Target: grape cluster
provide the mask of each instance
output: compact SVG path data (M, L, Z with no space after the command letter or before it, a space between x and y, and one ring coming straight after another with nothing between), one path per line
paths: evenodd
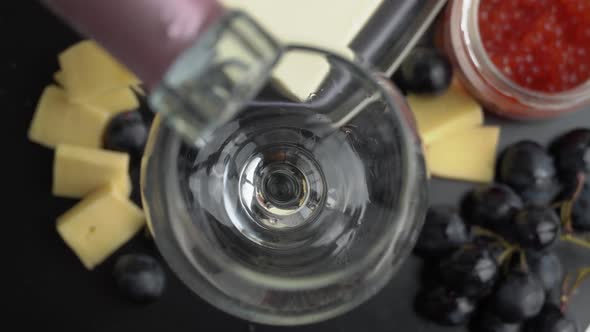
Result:
M590 248L590 242L576 234L590 230L590 129L576 129L557 138L548 149L532 141L521 141L507 147L499 157L497 168L497 182L468 192L458 207L442 205L430 207L414 252L425 260L425 276L422 289L416 297L416 310L421 316L443 325L469 325L471 330L479 332L578 332L576 323L565 315L565 302L555 303L551 294L558 294L563 291L564 269L559 258L552 250L556 243L563 239L575 239L575 243Z

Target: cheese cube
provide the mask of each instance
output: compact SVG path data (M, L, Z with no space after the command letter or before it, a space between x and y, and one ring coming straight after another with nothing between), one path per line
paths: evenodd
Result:
M476 127L465 129L449 135L434 142L426 148L426 157L427 165L430 171L434 176L451 179L476 182L488 183L492 182L494 178L496 153L500 135L500 127L486 126L488 127Z
M117 152L66 145L59 145L56 149L54 161L53 178L53 194L57 196L75 198L80 198L97 189L109 183L114 181L121 190L121 194L128 195L128 185L122 182L127 181L129 157L126 153Z
M60 85L61 87L65 87L65 76L63 72L64 71L59 71L55 72L53 77L56 83Z
M138 108L139 104L138 100L136 96L131 88L124 88L122 89L114 90L101 95L87 101L80 100L82 103L99 107L109 112L115 114L120 112L132 110Z
M139 107L139 102L132 89L130 88L124 88L111 91L99 96L93 97L87 100L70 98L71 102L98 108L110 114L114 114L135 109Z
M58 60L63 72L62 80L68 92L73 99L78 99L85 100L102 95L110 91L125 88L131 85L139 84L139 80L126 68L115 60L108 52L92 40L86 40L73 45L58 55Z
M142 85L132 85L131 88L134 92L141 96L146 96L146 91L140 86Z
M118 176L109 181L109 185L112 185L115 190L125 197L129 197L131 194L133 188L132 187L132 182L130 176L127 174L122 174Z
M145 225L145 218L142 210L120 194L112 186L109 186L91 194L57 219L57 231L65 242L74 252L89 271L101 263L135 235Z
M28 132L28 136L30 140L48 147L54 147L59 144L71 144L92 147L98 147L102 146L102 138L105 128L108 123L109 117L108 113L96 108L90 106L71 103L67 98L63 90L54 85L50 85L44 90L39 102Z
M483 114L481 106L458 85L454 84L443 95L437 96L410 95L406 98L414 114L422 141L427 146L440 139L468 128L478 126L483 124Z
M139 105L139 103L133 89L125 87L111 91L106 93L86 100L78 98L77 100L75 96L69 96L66 90L66 93L69 100L74 102L99 108L110 113L116 113L136 109ZM54 74L55 81L63 87L66 86L64 74L61 70Z

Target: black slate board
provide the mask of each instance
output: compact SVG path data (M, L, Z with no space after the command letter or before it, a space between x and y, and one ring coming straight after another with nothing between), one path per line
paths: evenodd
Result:
M27 331L41 328L62 331L126 331L235 331L406 331L420 332L461 331L461 329L444 329L419 319L412 311L412 300L418 286L416 282L420 261L412 257L404 266L400 272L382 292L365 304L346 315L321 323L302 327L282 328L255 325L235 318L215 309L191 293L170 272L168 288L162 300L144 307L129 303L117 296L109 278L113 260L111 259L92 272L87 272L55 233L55 218L69 208L75 201L54 198L50 195L52 151L30 143L26 138L26 132L38 97L57 69L56 54L80 38L43 9L36 1L23 1L3 2L0 6L0 33L2 45L0 55L0 110L3 116L2 129L2 140L5 151L2 159L4 198L4 206L2 253L5 296L2 325L18 324L12 330ZM545 141L560 131L577 126L590 126L590 111L566 117L557 121L538 123L503 123L503 144L522 138L532 138ZM431 187L432 201L454 203L470 185L434 180ZM586 285L572 303L572 312L580 323L581 332L590 322L590 285ZM139 236L119 252L146 252L156 254L152 246ZM569 261L590 263L590 254L565 248L565 255ZM490 118L490 124L499 121Z

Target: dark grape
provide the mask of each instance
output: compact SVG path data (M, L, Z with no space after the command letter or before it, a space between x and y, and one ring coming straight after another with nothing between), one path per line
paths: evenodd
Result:
M517 193L522 197L525 202L537 205L542 205L551 202L559 191L555 168L553 159L541 145L531 141L520 141L507 147L501 155L498 162L498 180L508 185Z
M516 323L524 321L537 315L544 305L546 298L545 291L542 284L537 277L531 274L522 272L512 272L500 283L498 288L491 297L492 304L492 308L499 318L508 323Z
M159 262L151 256L143 254L127 254L118 258L114 267L114 277L120 292L132 300L139 302L150 302L160 297L164 291L166 278L164 271Z
M447 90L451 83L453 74L452 67L449 61L444 54L435 49L419 48L415 48L408 56L394 76L393 81L402 91L407 92L435 94L439 94Z
M417 311L421 316L443 325L461 325L467 323L471 315L475 309L475 304L472 299L458 294L457 293L443 287L437 287L433 289L422 291L418 296L416 300L416 307Z
M576 323L574 321L567 318L555 304L546 304L543 308L539 315L527 322L525 326L525 332L577 332L578 330Z
M554 244L559 237L560 233L560 219L556 212L551 207L530 206L518 213L514 220L514 228L518 241L523 247L538 250L542 250L547 248Z
M527 254L527 262L531 273L537 276L542 283L546 291L550 291L560 286L564 276L564 270L561 261L557 255L551 252L541 253L530 251Z
M506 323L496 315L490 311L484 310L475 314L472 321L470 325L470 330L474 332L521 332L521 323Z
M429 209L426 218L425 222L417 242L415 249L418 254L428 257L439 257L447 254L460 247L469 241L469 234L468 229L456 209L449 206L434 206Z
M110 121L105 131L103 139L104 140L103 144L105 149L123 152L130 154L132 160L138 160L141 158L146 142L148 134L148 130L144 122L141 114L137 111L130 111L117 114Z
M555 163L558 169L561 174L567 174L590 173L590 129L586 129L579 128L570 131L560 136L552 143L550 149L555 158Z
M468 296L480 298L489 294L495 284L498 274L498 266L496 261L486 249L474 247L466 247L456 252L452 255L441 262L439 266L439 272L441 281L452 290Z
M476 189L468 193L463 199L461 206L461 212L466 221L499 232L505 232L511 223L514 216L519 210L523 208L523 203L519 196L512 191L508 186L500 184L493 184Z

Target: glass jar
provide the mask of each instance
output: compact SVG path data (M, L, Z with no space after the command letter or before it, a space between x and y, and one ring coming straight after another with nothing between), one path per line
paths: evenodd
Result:
M579 109L584 106L590 105L590 80L573 89L562 92L548 93L531 90L517 84L502 73L489 57L483 44L479 29L479 8L481 0L452 0L448 3L446 11L440 21L437 41L449 56L457 71L458 77L468 91L483 104L486 109L501 116L514 119L542 119L555 117Z
M193 101L200 105L215 92L215 102L235 89L224 90L224 79L208 80L220 85L200 84L213 74L203 70L206 76L182 75L182 79L165 80L164 84L172 84L155 93L152 102L167 102L182 86L184 98L154 120L142 165L142 196L151 231L163 256L180 278L203 299L224 311L254 322L279 325L305 324L328 319L356 307L384 287L411 252L424 219L427 206L427 185L422 151L410 111L403 97L385 78L364 66L323 50L301 46L285 46L279 61L270 67L268 73L257 77L281 79L282 91L268 86L211 131L200 131L199 142L191 142L192 130L173 130L185 123L180 117L190 116L188 104ZM300 68L304 63L322 75L298 80L296 76L282 76L288 68ZM233 70L242 70L249 66L234 60L227 62ZM239 86L231 78L244 76L229 70L229 87ZM219 41L212 40L212 47L197 47L211 55ZM165 126L166 116L177 119Z

